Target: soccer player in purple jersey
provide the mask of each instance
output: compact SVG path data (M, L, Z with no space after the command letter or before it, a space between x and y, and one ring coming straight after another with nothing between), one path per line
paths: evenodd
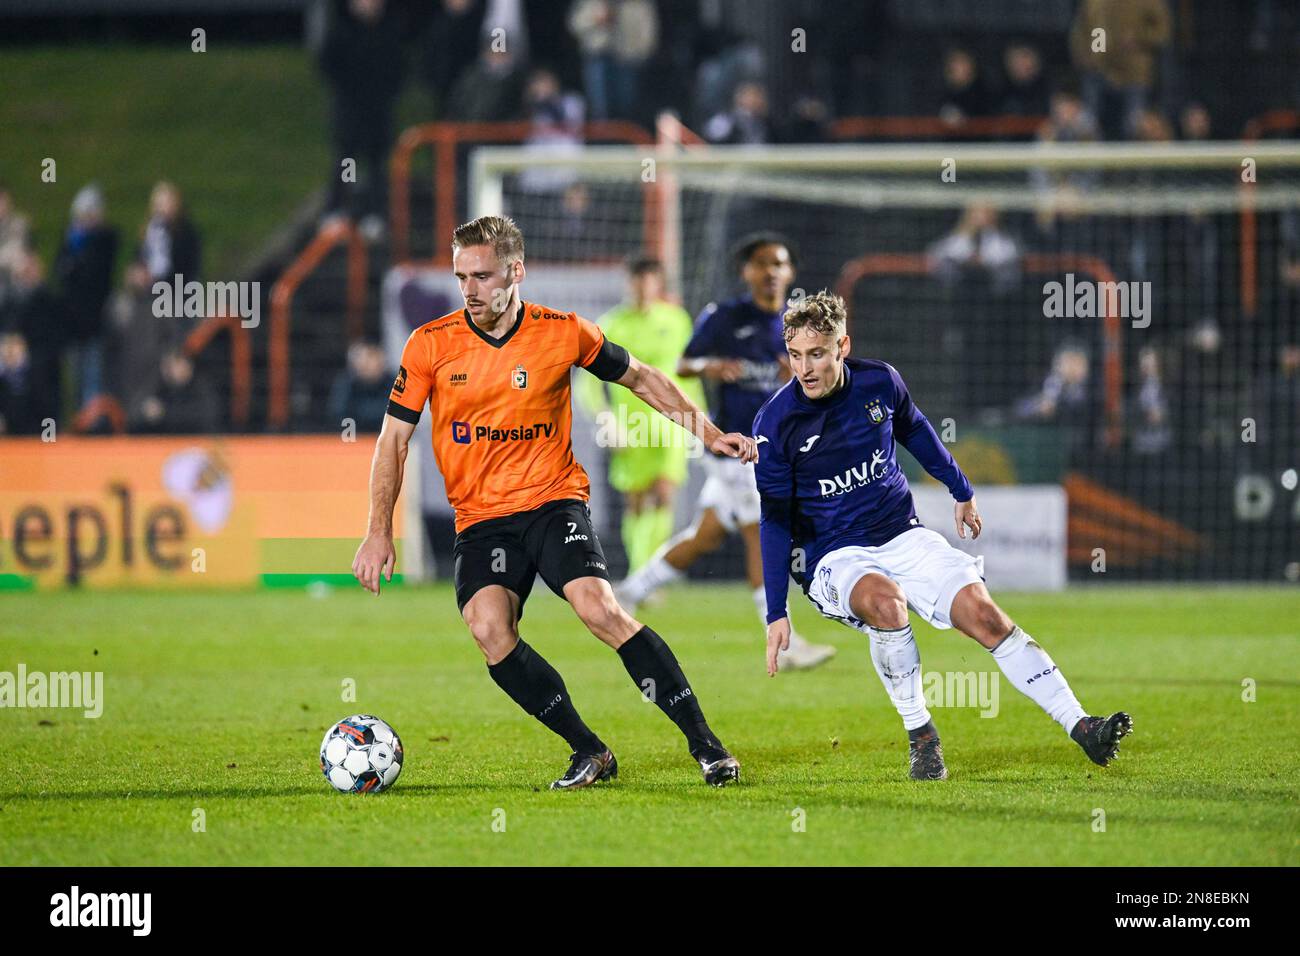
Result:
M1132 730L1132 719L1122 711L1105 718L1087 715L1052 658L993 602L982 579L982 561L951 546L939 533L920 525L908 484L896 460L899 443L953 494L958 537L978 537L982 524L971 484L914 402L896 369L882 361L848 357L850 344L844 300L824 291L788 307L783 317L784 337L794 377L763 405L753 423L759 455L755 473L762 504L760 529L768 624L767 664L773 676L790 632L786 603L791 573L821 614L869 634L871 659L910 737L910 777L941 780L947 777L939 737L922 694L920 658L909 621L908 607L939 629L957 628L987 649L1010 682L1047 712L1095 763L1104 766L1117 755L1119 740Z

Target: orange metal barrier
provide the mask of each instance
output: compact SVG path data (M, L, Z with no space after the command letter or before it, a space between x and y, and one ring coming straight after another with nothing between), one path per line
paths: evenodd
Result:
M367 294L368 260L364 242L351 221L338 221L323 227L275 284L270 295L271 316L268 349L268 383L269 393L268 426L281 430L288 425L290 412L289 404L291 305L297 290L302 283L338 245L346 244L348 257L347 272L347 327L349 340L361 338Z
M73 431L79 433L86 433L102 418L107 418L114 434L123 434L126 430L126 415L119 402L109 393L101 393L88 400L78 412L73 421Z
M1115 447L1121 439L1122 397L1122 347L1120 319L1110 295L1104 305L1103 326L1103 381L1105 420L1104 441L1108 447ZM929 275L926 256L922 253L886 253L864 255L843 265L834 290L847 303L852 303L852 291L863 278L890 275ZM1091 276L1099 282L1116 282L1113 272L1103 260L1090 255L1026 253L1020 260L1021 268L1025 273L1048 274L1075 272Z
M242 428L248 425L251 402L251 346L249 334L238 316L217 315L207 318L188 334L182 346L183 353L192 359L196 358L221 331L228 331L230 336L230 419L232 427Z
M840 140L863 138L905 139L943 137L980 138L1034 136L1047 118L1042 116L1004 115L1004 116L971 117L953 125L935 116L854 117L843 117L832 121L830 126L831 136Z
M523 143L534 129L529 122L432 122L409 128L401 134L390 161L390 222L394 263L410 263L410 182L412 157L416 151L426 146L433 149L434 235L447 241L440 247L448 251L438 253L423 265L447 265L450 261L449 238L457 223L456 207L457 185L456 150L463 143ZM624 121L600 121L583 124L584 141L605 140L640 145L653 145L653 137L638 125ZM647 204L653 203L653 196L647 193Z

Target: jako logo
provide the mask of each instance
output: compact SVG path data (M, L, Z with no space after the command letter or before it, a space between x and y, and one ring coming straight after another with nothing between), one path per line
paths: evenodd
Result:
M692 689L688 686L685 690L671 697L668 701L669 707L689 696L693 696Z
M57 927L132 927L134 936L148 936L151 930L151 893L89 893L82 896L77 885L72 885L70 893L56 893L51 898L50 925Z

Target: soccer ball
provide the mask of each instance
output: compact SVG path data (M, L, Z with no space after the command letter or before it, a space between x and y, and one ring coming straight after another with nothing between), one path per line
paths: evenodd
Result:
M324 736L320 751L321 769L328 782L340 792L373 793L390 787L400 774L403 760L403 749L400 739L391 726L378 717L363 714L350 716L333 725Z

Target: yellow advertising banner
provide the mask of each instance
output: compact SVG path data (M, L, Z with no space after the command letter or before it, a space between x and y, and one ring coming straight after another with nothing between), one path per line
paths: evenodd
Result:
M371 444L318 436L61 438L49 443L36 439L0 439L0 588L125 585L199 587L211 585L298 585L314 580L349 583L351 559L366 527ZM393 527L401 529L400 503Z

